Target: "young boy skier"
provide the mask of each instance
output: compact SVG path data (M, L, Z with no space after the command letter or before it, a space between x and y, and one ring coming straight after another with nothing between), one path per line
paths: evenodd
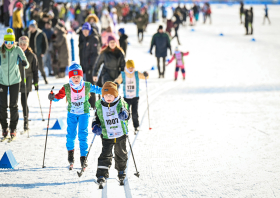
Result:
M123 83L124 100L131 106L132 110L132 116L133 124L135 131L135 136L139 130L139 118L138 113L139 93L139 79L143 79L148 78L148 74L146 71L142 73L137 71L135 71L135 65L133 60L128 60L126 63L126 67L124 72L121 72L121 73L115 81L115 83L119 84Z
M102 141L102 152L98 159L98 164L96 176L98 178L97 182L100 184L100 188L102 188L102 185L109 176L109 169L112 163L112 157L113 159L112 150L114 145L115 159L115 167L118 171L118 175L121 185L123 185L123 181L126 176L125 170L128 157L127 158L126 141L126 136L128 133L127 124L127 120L129 120L130 116L128 105L118 94L117 86L115 83L108 81L103 85L102 92L102 99L96 102L96 109L95 118L92 123L92 132L97 135L101 135Z
M87 167L87 162L85 161L88 150L88 145L87 141L88 133L88 128L90 113L89 111L90 105L88 101L91 93L101 94L101 88L83 80L83 74L82 67L74 62L69 68L69 83L65 84L56 95L50 93L48 97L49 100L58 101L66 96L68 103L67 126L67 134L66 136L67 140L66 145L68 152L68 160L70 164L70 170L74 169L73 168L74 160L74 149L75 141L77 134L77 125L79 125L78 133L78 137L80 145L80 156L81 167Z
M184 61L183 57L189 55L189 52L184 53L178 50L178 47L175 48L175 53L173 54L171 59L168 62L166 66L168 66L175 58L176 60L176 64L175 75L175 79L174 79L176 82L178 75L178 73L181 67L182 74L183 76L183 80L185 80L185 70Z

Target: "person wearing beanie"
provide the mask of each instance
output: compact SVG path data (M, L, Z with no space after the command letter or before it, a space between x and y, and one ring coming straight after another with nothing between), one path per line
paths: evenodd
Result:
M174 81L175 80L176 81L178 77L178 73L180 69L181 69L183 77L183 80L185 80L185 73L184 58L182 57L189 55L189 52L184 53L184 52L179 51L178 47L176 47L174 55L172 55L172 57L168 62L166 66L168 66L175 58L176 60L175 77Z
M107 46L103 49L102 49L101 53L96 62L93 71L93 80L95 83L96 81L98 86L103 86L105 82L110 81L114 81L119 75L121 71L124 71L125 66L125 62L124 53L123 51L117 44L115 37L109 36L108 39L108 46ZM97 75L99 72L100 67L103 63L104 64L100 75L98 79Z
M97 174L96 172L97 181L98 183L102 182L104 183L109 176L109 169L112 164L112 157L113 159L112 150L114 146L115 160L115 167L118 172L118 176L120 180L124 180L126 176L125 172L127 161L126 137L128 133L128 121L130 117L129 108L127 103L119 96L117 86L114 82L108 81L103 85L102 90L102 98L96 102L96 107L95 118L92 123L92 132L97 135L101 135L102 143L102 151L98 159Z
M142 79L148 79L149 77L148 72L146 72L146 71L142 73L138 71L135 70L135 65L133 60L128 60L126 63L125 71L121 73L118 77L114 82L118 84L118 85L122 83L123 85L124 100L128 103L132 110L132 118L133 124L135 131L135 136L139 130L139 117L138 113L139 95L140 86L139 85L139 80Z
M21 78L27 80L22 80L21 83L20 87L21 97L21 103L23 111L24 123L24 132L25 132L30 129L29 128L28 124L29 112L28 103L27 101L29 94L32 90L32 84L34 84L34 87L37 92L39 90L38 81L38 63L36 55L34 54L32 50L29 46L29 40L27 36L23 36L19 38L19 46L23 51L24 52L30 66L28 69L25 69L25 76L24 78L24 73L22 65L22 63L19 63L20 69ZM25 82L26 84L26 90L25 87Z
M66 147L68 151L68 161L70 164L70 169L74 168L73 167L74 161L74 151L75 141L77 134L77 125L78 127L78 136L80 148L80 156L81 167L87 167L86 157L88 152L88 145L87 141L88 133L88 128L90 113L90 105L88 101L91 93L101 94L101 88L83 80L83 71L81 66L74 62L69 67L69 83L63 85L63 86L57 94L49 94L48 99L56 102L62 99L66 96L66 99L68 103L67 124Z
M54 47L57 54L57 66L54 70L56 71L54 72L57 78L65 78L65 71L67 66L70 65L70 55L69 57L70 52L70 48L68 44L67 38L67 34L65 32L64 28L63 28L58 25L54 28L54 31L55 39L52 40L53 47Z
M120 46L123 50L125 54L126 57L127 46L128 44L127 38L129 37L125 34L125 30L124 28L120 28L118 31L119 38L119 42Z
M0 77L1 75L0 82L0 123L2 127L2 134L4 139L6 139L9 132L7 120L7 113L8 103L7 99L8 93L9 88L9 96L10 120L10 126L9 124L10 131L10 135L12 139L16 137L16 130L18 122L19 117L18 108L18 99L20 84L22 80L19 69L19 62L21 62L21 66L25 67L27 70L29 67L29 63L24 53L21 48L15 45L15 36L13 30L8 27L7 32L4 36L4 42L1 47L0 56L1 63L0 64Z
M152 56L152 50L155 45L155 53L157 60L157 65L159 74L159 78L164 78L165 69L165 65L167 53L168 48L170 50L170 54L172 57L172 52L170 40L169 36L167 33L163 32L163 28L162 25L160 25L157 33L153 35L150 48L150 53ZM160 62L160 58L162 58L162 62L163 68L162 73L161 71Z
M83 58L80 61L83 71L84 72L86 81L87 81L93 84L93 80L92 75L94 65L99 55L101 46L100 47L100 42L98 37L94 30L88 22L86 22L83 26L82 28L83 38L84 36L82 49L81 53ZM92 108L95 108L96 97L94 93L91 93L91 96L89 100L90 103Z
M16 9L13 13L13 27L16 39L17 42L20 36L21 38L22 34L23 28L23 23L21 15L23 14L22 11L23 13L22 7L23 9L23 4L21 2L17 2L16 5Z
M140 44L143 40L144 34L144 30L146 26L147 22L148 24L148 19L145 14L145 9L141 9L140 15L139 15L136 17L134 22L136 23L137 29L138 40ZM141 33L141 37L140 39L140 35Z
M38 62L38 66L42 76L44 78L45 84L49 84L48 83L44 69L43 60L43 58L48 49L48 42L47 38L45 34L42 30L37 27L37 23L35 20L31 20L29 24L29 30L27 34L28 34L29 41L29 45L32 50L34 54L36 54Z

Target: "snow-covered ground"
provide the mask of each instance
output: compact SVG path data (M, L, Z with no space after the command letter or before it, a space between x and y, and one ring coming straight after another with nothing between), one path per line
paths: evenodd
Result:
M153 129L149 131L145 82L141 82L140 113L141 130L137 136L133 135L131 123L129 136L141 178L134 177L135 169L131 155L128 164L128 175L125 187L120 187L115 179L117 172L112 165L107 186L102 192L94 182L98 157L101 151L101 139L96 137L89 158L89 167L80 179L75 172L80 169L78 139L76 143L75 168L73 172L67 169L66 131L49 131L47 150L45 163L46 169L42 168L43 155L47 122L42 122L36 91L32 92L29 97L31 137L19 135L17 140L10 144L0 143L0 157L10 148L19 164L15 170L0 170L0 197L143 197L270 197L280 197L280 157L280 107L279 103L280 89L280 6L269 6L272 25L262 25L263 7L254 5L254 36L245 36L245 27L239 23L238 6L213 5L213 25L199 23L193 27L181 27L179 33L182 44L179 49L191 52L185 59L187 75L186 81L179 80L174 83L174 63L168 66L165 79L157 79L157 71L150 71L151 77L148 83L151 125ZM133 24L122 25L129 36L128 59L133 59L139 71L149 70L157 64L155 58L147 53L152 35L156 31L158 24L149 25L142 45L137 43L136 28ZM49 86L40 81L40 96L44 117L47 121L49 105L47 96L52 86L58 91L68 79L59 80L49 77ZM59 103L53 103L50 123L51 127L57 118L66 119L66 102L61 100ZM23 116L20 110L19 131L23 126ZM173 50L177 44L174 39L172 43ZM90 131L88 142L94 137ZM218 36L221 32L225 36ZM252 42L253 37L256 41Z

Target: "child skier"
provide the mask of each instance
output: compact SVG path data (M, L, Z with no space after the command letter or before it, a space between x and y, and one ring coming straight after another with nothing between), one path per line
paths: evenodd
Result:
M67 140L66 145L68 152L68 160L70 164L70 170L74 169L73 168L74 160L74 149L75 141L77 134L77 126L79 123L79 128L78 135L80 146L80 158L81 166L87 167L87 162L85 161L88 150L88 142L87 144L88 130L89 118L90 114L89 111L90 105L88 101L91 92L92 93L101 94L101 88L83 80L83 74L82 67L74 62L69 68L69 83L65 84L59 92L59 93L55 95L50 93L48 97L49 100L58 101L66 96L68 102L67 127Z
M141 73L137 71L135 71L135 65L133 60L128 60L126 63L126 67L124 72L121 72L121 73L115 81L115 83L119 84L123 83L124 100L131 106L132 110L132 116L133 124L135 131L135 136L139 130L139 118L138 113L139 93L139 79L143 79L148 78L148 74L147 72Z
M178 50L178 47L176 47L175 50L175 52L171 59L169 60L167 65L165 66L167 66L175 59L176 59L176 63L175 76L175 81L177 80L179 69L180 71L180 67L181 69L183 77L183 80L185 80L185 72L184 61L183 57L188 55L190 53L188 52L184 53Z
M98 159L98 164L96 176L98 178L97 182L101 185L105 182L105 179L109 177L109 169L112 163L112 157L113 159L112 151L114 145L115 147L114 149L115 153L115 167L118 171L118 177L122 183L126 176L125 170L128 157L127 158L126 141L126 134L128 133L127 126L127 120L129 120L130 116L128 105L118 94L117 86L115 83L108 81L103 85L102 92L102 99L96 102L96 109L95 118L92 123L92 132L97 135L101 135L103 148L99 158Z

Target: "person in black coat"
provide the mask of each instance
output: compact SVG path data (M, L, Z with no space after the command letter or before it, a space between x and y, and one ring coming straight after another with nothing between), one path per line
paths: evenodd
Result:
M89 23L85 23L82 28L82 31L84 38L82 50L83 58L80 62L85 76L85 80L94 84L92 76L94 66L97 58L98 58L100 50L100 44L99 39L97 35L93 34L93 29L92 29L90 24ZM90 102L92 108L95 108L95 104L96 100L95 93L91 93L91 97L89 99L89 104Z
M176 11L174 15L175 19L175 20L173 24L174 24L175 35L173 36L171 40L175 38L176 36L177 38L178 45L180 45L179 36L178 35L178 31L181 21L180 16L180 12L177 11L177 13Z
M29 45L32 50L37 57L39 69L43 78L44 78L45 84L49 84L48 83L44 69L43 62L43 58L48 49L48 42L47 38L45 34L42 30L37 27L37 24L35 20L31 20L29 24L28 39L29 37Z
M126 65L123 50L118 46L117 45L116 38L112 37L114 36L109 36L108 39L108 46L102 50L100 55L98 58L94 68L93 75L93 81L96 82L99 87L103 86L105 82L110 81L114 81L119 75L121 71L124 71L125 65ZM99 78L98 79L98 74L100 67L104 62L104 65L101 71Z
M152 56L152 50L155 45L156 56L157 60L157 65L159 74L159 78L163 77L164 79L166 57L167 55L167 49L171 50L170 51L170 55L172 56L172 52L169 35L168 34L163 32L163 27L160 25L157 33L153 35L153 36L150 49L150 53ZM160 58L164 59L163 60L163 72L161 72L160 63Z
M128 44L127 38L129 37L125 34L125 32L124 28L120 28L118 32L120 39L119 37L119 42L120 46L123 50L125 54L126 57L127 46Z
M23 109L24 121L24 130L28 130L29 129L28 124L29 110L27 100L29 94L32 90L32 79L36 91L38 91L39 87L38 86L38 63L36 55L34 54L32 50L29 46L29 41L28 37L24 36L23 36L19 38L19 44L20 48L24 51L30 66L29 67L28 69L25 69L26 86L26 90L25 88L24 71L23 72L24 67L21 66L22 62L19 62L19 67L21 75L21 79L22 79L20 87L21 97L21 104Z
M252 6L250 10L245 10L245 22L244 26L245 24L246 33L245 35L253 34L253 25L252 27L253 19L253 9ZM249 31L249 27L250 29L250 34Z

